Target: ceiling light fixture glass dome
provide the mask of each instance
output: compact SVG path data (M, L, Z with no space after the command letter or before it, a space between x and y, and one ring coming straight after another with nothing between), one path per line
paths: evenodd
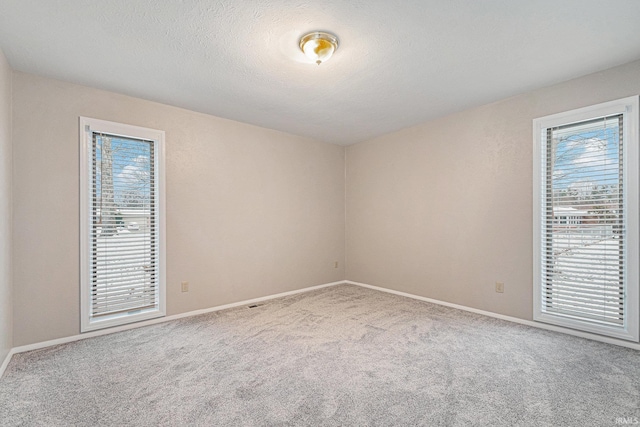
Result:
M338 47L338 40L336 36L329 33L316 31L302 36L299 43L300 48L305 54L309 58L319 65L323 62L325 62L330 58Z

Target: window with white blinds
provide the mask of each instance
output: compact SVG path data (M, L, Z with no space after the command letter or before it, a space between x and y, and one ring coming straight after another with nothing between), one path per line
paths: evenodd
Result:
M81 118L81 146L82 158L81 175L82 281L82 330L87 331L157 317L164 315L164 293L163 150L164 132L155 130L86 118Z
M534 296L534 319L550 323L637 342L639 329L638 252L638 97L632 97L534 120L534 199L534 255L535 259Z

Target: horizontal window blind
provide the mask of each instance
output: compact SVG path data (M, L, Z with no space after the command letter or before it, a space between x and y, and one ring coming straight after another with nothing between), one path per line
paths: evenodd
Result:
M541 223L541 299L543 312L603 325L618 326L625 323L625 277L626 261L624 179L623 115L619 114L557 127L547 128L543 163L545 170L542 192L544 196Z
M90 317L94 318L158 307L159 249L154 142L145 140L93 132L92 136L90 200L90 290L91 306Z

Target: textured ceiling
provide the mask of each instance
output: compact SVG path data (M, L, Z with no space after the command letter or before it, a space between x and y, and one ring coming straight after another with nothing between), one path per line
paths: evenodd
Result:
M324 1L240 0L0 0L0 46L14 69L114 91L185 108L339 144L355 143L450 113L635 60L640 58L640 0L410 0L394 2L387 0L330 0ZM318 66L307 61L297 47L298 37L311 30L327 30L339 35L340 47L329 62Z

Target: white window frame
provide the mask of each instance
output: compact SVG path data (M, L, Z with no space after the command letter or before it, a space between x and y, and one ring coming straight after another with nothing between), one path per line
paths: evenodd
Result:
M80 250L80 264L81 332L85 332L120 325L166 316L166 285L165 206L165 132L153 129L84 117L79 117L80 141ZM89 164L92 154L92 140L94 132L120 136L154 141L155 165L155 190L157 195L156 212L158 224L158 252L159 269L158 286L158 304L157 308L142 310L134 314L122 313L95 319L91 319L91 286L90 247L91 243L90 232L91 226L90 199L92 170Z
M636 342L639 341L640 325L639 256L640 252L639 221L640 202L639 191L639 141L638 137L639 109L639 96L634 96L538 118L533 120L533 144L534 148L533 183L533 229L534 277L533 296L534 306L533 319L537 321ZM617 114L623 114L623 139L624 143L623 164L623 175L624 183L623 196L626 212L626 252L624 281L626 290L624 297L624 324L619 327L601 325L548 313L543 310L542 293L542 265L543 259L541 243L543 205L545 198L545 166L543 157L546 151L546 129Z

